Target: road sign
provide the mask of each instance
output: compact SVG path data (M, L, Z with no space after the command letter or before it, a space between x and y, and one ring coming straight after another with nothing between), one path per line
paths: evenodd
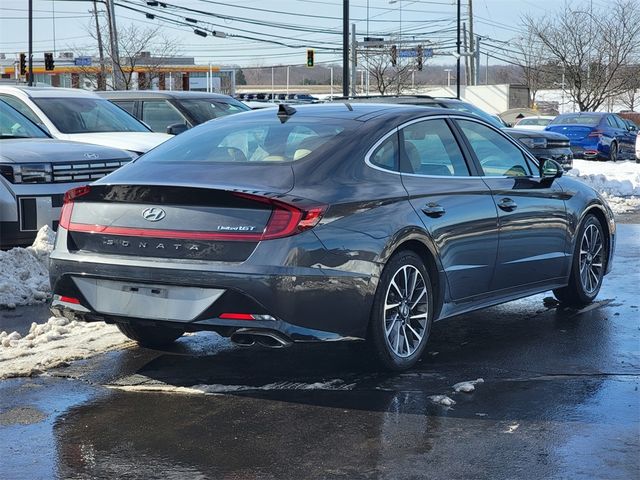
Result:
M434 53L433 50L433 48L424 48L423 51L423 58L432 58Z
M383 47L385 43L384 38L380 37L364 37L364 41L362 42L357 42L361 45L367 47Z
M399 49L398 52L398 56L402 58L410 58L417 57L417 50L415 49Z
M77 66L91 66L92 64L92 58L88 56L82 56L80 57L76 57L74 60L74 65Z

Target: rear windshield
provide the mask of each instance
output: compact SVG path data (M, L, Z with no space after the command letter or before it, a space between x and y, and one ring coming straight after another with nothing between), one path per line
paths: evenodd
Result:
M575 124L592 125L594 126L599 124L602 117L599 115L577 115L564 115L556 117L550 124L554 125L561 124Z
M549 124L550 123L550 119L535 118L524 118L519 121L516 125L517 126L527 125L536 126L545 126Z
M274 116L267 119L264 114L252 119L253 113L242 114L244 121L217 121L201 125L177 136L173 139L162 144L140 158L140 161L206 163L231 162L288 162L300 160L324 145L336 141L347 130L355 128L356 121L348 120L318 118L290 119L283 124Z
M95 98L67 98L58 97L54 98L33 98L33 100L60 132L67 134L109 132L150 132L143 124L119 107L105 99Z
M199 99L183 99L179 100L186 110L191 114L198 124L215 118L250 110L249 107L238 101L231 99L226 100L201 98Z

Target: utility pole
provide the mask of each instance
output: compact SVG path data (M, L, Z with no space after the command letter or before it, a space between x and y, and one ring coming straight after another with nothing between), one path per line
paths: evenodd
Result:
M348 97L349 95L349 0L343 0L343 62L343 72L342 76L343 92L343 96Z
M461 65L461 8L461 0L457 0L457 40L456 44L457 54L456 71L457 69L456 82L456 95L459 100L461 96L460 87Z
M473 85L480 85L480 47L481 37L476 35L475 45L475 49L474 53L475 57L475 63L474 76Z
M94 8L94 12L96 27L96 38L98 45L100 68L99 74L97 81L98 86L98 90L106 90L106 76L104 60L104 50L101 31L99 22L99 18L97 4L97 0L93 0Z
M351 74L351 83L352 95L355 96L357 95L357 53L356 30L356 25L351 23L351 32L352 44L351 49L352 53Z
M473 17L473 0L468 0L468 10L469 32L469 49L471 52L475 52L474 44L474 40ZM470 67L470 72L469 76L471 84L475 85L476 83L475 65L472 57L469 59Z
M114 80L114 86L117 91L124 87L123 77L123 73L121 69L118 44L116 23L115 19L114 0L105 0L106 4L106 8L109 26L112 67Z
M33 0L29 0L28 5L28 15L29 19L28 32L28 85L33 87Z
M470 82L469 77L470 71L469 66L470 60L467 54L468 53L467 34L466 23L467 22L463 23L463 45L465 56L465 85L470 85Z

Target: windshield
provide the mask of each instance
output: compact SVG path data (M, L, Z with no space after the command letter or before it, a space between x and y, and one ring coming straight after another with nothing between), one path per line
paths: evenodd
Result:
M545 126L549 124L550 120L550 119L537 118L533 117L531 118L524 118L519 121L516 125L517 126L523 126L527 125L534 126Z
M0 138L50 138L45 133L32 122L23 115L0 99Z
M580 124L596 126L600 123L601 115L567 114L556 117L549 125L568 124Z
M33 100L60 132L68 134L83 133L112 132L149 132L146 126L120 108L107 100L98 98L61 98L33 98Z
M348 128L352 128L357 122L334 119L314 118L301 119L297 121L293 118L283 124L274 114L271 119L259 114L259 118L248 118L240 122L213 122L196 127L159 146L140 158L140 162L216 163L223 162L287 162L300 160L325 144L332 141Z
M197 123L202 123L215 118L250 110L250 108L238 101L232 99L222 100L214 98L210 99L203 98L193 99L183 99L179 100L183 106L193 117Z

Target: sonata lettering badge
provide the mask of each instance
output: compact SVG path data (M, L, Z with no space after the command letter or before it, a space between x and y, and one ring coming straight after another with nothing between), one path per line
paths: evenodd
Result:
M152 222L156 222L161 220L165 218L166 214L164 210L160 208L155 207L151 207L143 210L142 215L145 220Z

